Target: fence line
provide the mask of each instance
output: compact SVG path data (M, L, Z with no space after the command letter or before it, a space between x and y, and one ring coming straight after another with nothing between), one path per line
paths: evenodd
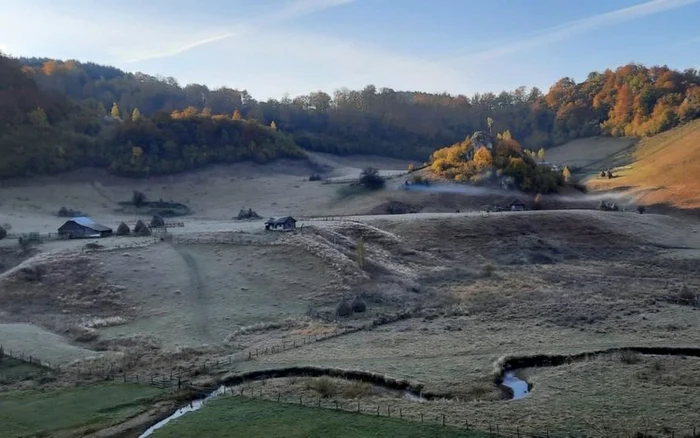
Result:
M438 410L433 410L428 413L416 407L405 408L389 403L363 403L362 400L344 401L319 396L313 397L283 395L278 391L276 395L265 394L259 389L252 387L248 390L242 386L238 388L224 388L223 395L228 396L249 398L294 405L344 411L364 415L380 416L422 423L430 423L446 427L483 432L492 437L515 438L543 438L571 436L571 432L558 432L545 428L544 430L513 425L505 426L497 421L481 422L471 421L462 416L442 412ZM643 426L642 428L632 431L622 429L616 430L608 430L606 436L622 436L626 437L639 436L651 437L649 427ZM697 428L682 430L664 426L657 430L665 435L697 438Z

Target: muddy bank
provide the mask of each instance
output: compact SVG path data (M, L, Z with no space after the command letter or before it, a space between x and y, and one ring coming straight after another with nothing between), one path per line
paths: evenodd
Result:
M506 372L519 369L534 367L546 367L557 366L573 362L585 360L598 356L629 351L646 355L666 355L696 357L700 357L700 348L692 347L626 347L622 348L613 348L607 349L568 355L549 355L545 354L526 356L507 356L500 359L495 363L495 373L496 383L501 383Z
M249 381L263 380L275 378L300 377L327 377L359 381L393 390L403 391L426 399L437 398L446 398L442 394L423 393L423 384L411 382L407 380L391 378L381 374L356 370L349 370L334 368L325 368L309 366L300 366L298 367L291 367L261 370L252 371L225 378L219 383L225 386L236 386Z

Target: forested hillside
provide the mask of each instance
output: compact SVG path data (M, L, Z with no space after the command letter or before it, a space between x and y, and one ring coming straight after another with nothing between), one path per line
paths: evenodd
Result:
M511 92L478 94L471 97L377 89L370 84L361 91L342 89L332 95L322 92L315 92L292 99L257 101L245 91L226 88L211 90L201 85L180 86L175 79L127 73L114 68L69 61L65 62L43 59L21 59L25 71L33 77L41 87L60 91L73 98L91 102L93 106L109 109L116 102L123 118L127 118L136 107L144 115L149 116L161 111L169 113L190 107L206 113L230 115L238 109L243 119L256 120L265 126L274 122L281 131L294 134L295 142L306 149L342 154L371 153L403 158L426 160L435 149L464 139L466 135L477 130L487 130L486 118L494 119L493 132L509 131L527 148L536 150L590 135L639 136L652 135L700 116L700 76L697 70L675 71L665 67L648 67L632 64L600 73L590 73L584 82L577 83L567 77L559 81L545 94L537 89L520 88Z
M0 55L0 177L6 177L57 173L84 166L104 167L117 174L139 176L174 173L214 163L227 163L250 160L262 163L282 157L296 158L304 156L304 152L296 145L290 135L252 121L247 121L233 115L219 116L192 108L176 113L153 112L152 116L144 115L136 108L127 113L119 111L118 105L112 105L109 115L96 99L71 99L78 88L83 90L92 84L99 88L99 81L115 80L125 75L114 69L99 67L103 80L76 79L82 86L72 89L68 76L46 74L38 75L23 71L19 62ZM36 80L42 82L42 86L37 86Z

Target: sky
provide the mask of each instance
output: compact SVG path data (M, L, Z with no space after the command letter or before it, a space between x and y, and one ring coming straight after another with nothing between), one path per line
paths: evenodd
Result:
M545 91L562 76L584 81L588 73L634 62L683 69L700 67L700 0L166 0L0 0L0 51L13 56L47 57L109 64L128 71L174 77L182 84L199 83L215 88L223 86L247 90L257 99L278 98L322 90L330 93L341 87L360 89L369 84L401 90L470 94L537 86Z

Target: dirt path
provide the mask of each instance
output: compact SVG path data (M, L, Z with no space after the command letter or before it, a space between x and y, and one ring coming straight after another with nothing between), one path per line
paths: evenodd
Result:
M185 262L189 270L189 274L192 297L192 309L196 332L198 337L214 341L209 329L208 323L209 319L207 300L208 302L206 284L202 279L201 272L197 261L193 255L187 250L185 246L176 246L172 246Z

